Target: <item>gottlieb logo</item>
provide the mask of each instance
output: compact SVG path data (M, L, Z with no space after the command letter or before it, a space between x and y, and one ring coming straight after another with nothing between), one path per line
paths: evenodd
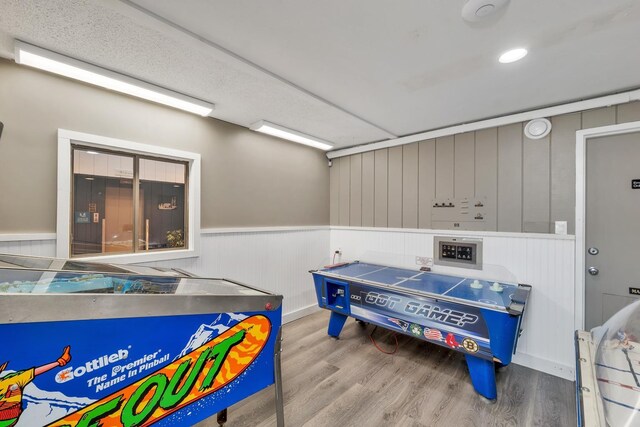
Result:
M75 368L69 367L58 372L55 378L56 383L64 383L77 377L81 377L86 373L91 373L112 364L125 359L128 357L128 349L120 349L116 352L109 355L104 355L86 362L84 365Z

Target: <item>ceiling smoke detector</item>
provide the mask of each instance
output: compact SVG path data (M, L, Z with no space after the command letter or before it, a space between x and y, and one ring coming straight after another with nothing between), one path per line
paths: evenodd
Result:
M539 139L543 138L549 134L552 127L551 123L548 119L544 118L540 118L529 121L526 125L524 129L524 133L527 138L532 139Z
M463 6L462 13L463 19L468 22L478 22L487 19L505 6L506 6L509 0L470 0Z

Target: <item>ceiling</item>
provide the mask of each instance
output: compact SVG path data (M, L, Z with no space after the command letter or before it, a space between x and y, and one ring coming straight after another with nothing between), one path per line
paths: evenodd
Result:
M511 1L507 7L484 22L469 24L460 17L465 0L430 1L420 0L387 1L383 0L253 0L215 1L205 0L0 0L0 56L12 58L15 38L217 104L211 116L246 127L259 120L267 120L332 142L339 148L388 139L448 126L623 90L640 87L640 2L636 0L561 0ZM499 64L497 58L503 51L520 46L528 48L529 56L514 64Z

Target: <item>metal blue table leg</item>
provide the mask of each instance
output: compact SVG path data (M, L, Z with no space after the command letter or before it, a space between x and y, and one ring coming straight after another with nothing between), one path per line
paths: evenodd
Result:
M332 311L329 323L328 330L328 334L333 337L338 338L341 331L348 317L348 316Z
M473 386L478 393L489 400L495 400L497 397L497 393L494 362L469 355L465 355Z

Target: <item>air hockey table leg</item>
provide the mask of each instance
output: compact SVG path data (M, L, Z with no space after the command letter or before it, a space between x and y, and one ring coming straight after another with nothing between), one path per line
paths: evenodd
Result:
M349 316L332 311L329 323L328 330L328 334L333 337L338 338L345 323L348 317Z
M473 386L479 394L490 401L495 402L497 395L497 391L495 375L495 369L494 362L469 355L465 355Z

